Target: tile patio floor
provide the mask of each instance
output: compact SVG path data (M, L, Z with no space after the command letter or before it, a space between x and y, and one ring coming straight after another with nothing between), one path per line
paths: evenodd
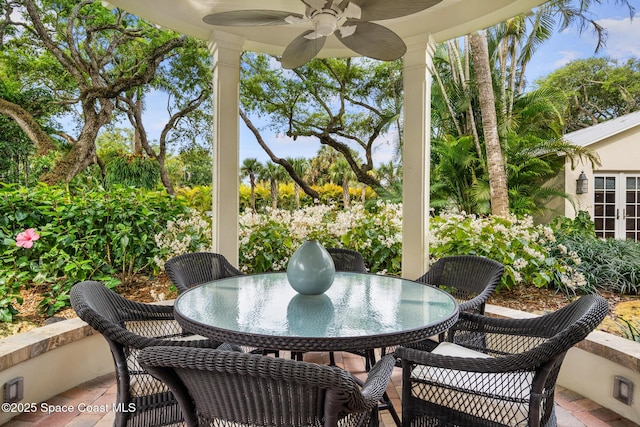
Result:
M556 394L557 414L559 427L629 427L638 425L629 421L572 391L559 387ZM59 426L80 427L103 427L112 426L115 418L113 412L101 413L90 413L77 411L68 413L56 413L49 415L42 413L21 414L3 425L7 427L55 427ZM76 408L81 404L94 406L105 405L109 408L116 398L115 374L110 374L85 383L54 397L47 401L50 405L68 405ZM364 367L363 358L347 353L336 353L336 364L363 378L367 376ZM400 368L395 368L388 391L399 414L401 413L401 404L399 396L401 388L401 372ZM328 353L307 353L304 360L319 363L329 363ZM391 427L395 425L388 411L380 411L381 426Z

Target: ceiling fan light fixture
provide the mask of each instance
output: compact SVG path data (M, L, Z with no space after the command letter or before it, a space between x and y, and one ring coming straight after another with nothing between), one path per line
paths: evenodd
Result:
M315 30L318 35L326 37L334 33L337 28L337 22L336 18L333 14L325 12L321 12L314 17Z

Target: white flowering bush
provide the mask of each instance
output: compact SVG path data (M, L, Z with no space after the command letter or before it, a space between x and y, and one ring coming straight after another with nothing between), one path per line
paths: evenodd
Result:
M362 204L355 204L344 210L334 206L320 205L295 210L267 209L259 214L248 209L239 217L239 262L241 270L247 273L285 270L290 256L306 240L317 239L326 247L341 247L359 251L363 256L370 271L374 273L399 275L401 271L402 219L402 205L380 201L375 205L366 209ZM505 273L500 286L508 288L518 284L532 284L538 287L558 288L569 295L588 290L579 255L563 243L558 242L552 228L534 224L531 217L485 217L460 213L444 213L430 219L430 254L432 261L449 255L475 254L496 260L505 265ZM176 255L192 251L208 250L211 245L211 231L209 223L196 214L183 216L168 224L167 229L154 237L162 255L156 262L162 267L164 260Z
M278 209L274 210L268 209L263 213L257 213L247 210L240 217L240 264L242 270L249 273L285 270L289 258L304 240L317 239L326 247L344 247L361 252L371 272L393 274L400 274L401 228L402 214L401 205L382 202L378 202L373 209L367 211L362 204L354 204L346 210L339 209L334 206L320 205L292 211Z
M163 269L165 261L175 256L191 252L198 252L211 250L212 244L212 234L210 222L204 219L198 211L191 209L188 214L184 214L177 217L172 221L168 221L165 229L155 235L154 240L160 252L154 257L154 261L159 268Z
M557 243L553 230L549 227L541 225L534 225L530 215L520 218L512 216L506 217L489 216L483 217L461 213L444 213L431 219L430 255L434 260L449 255L475 254L493 259L505 265L505 272L500 286L508 288L517 284L532 284L538 287L555 287L568 294L574 294L580 289L584 289L587 285L583 275L576 267L582 262L576 253Z

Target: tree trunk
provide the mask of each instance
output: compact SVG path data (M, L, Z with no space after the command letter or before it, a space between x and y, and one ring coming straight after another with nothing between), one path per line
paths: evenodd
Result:
M273 210L277 209L278 201L278 184L276 180L271 180L271 185L270 183L271 188L272 208Z
M255 190L256 186L255 177L253 173L251 173L249 177L250 177L250 203L252 211L255 212L256 210L256 203Z
M348 178L344 177L342 185L343 193L343 208L346 209L349 207L350 201L349 186L349 182Z
M506 171L499 138L497 122L497 114L495 104L495 95L493 89L486 36L484 32L473 33L469 37L479 94L480 106L487 158L492 214L505 216L509 213L508 195Z
M296 183L294 181L294 193L296 208L299 209L300 207L300 186Z
M108 99L95 99L85 101L82 105L85 122L77 141L61 161L59 161L51 171L42 176L41 180L50 185L62 182L68 183L78 174L97 161L95 142L100 129L111 120L111 116L114 106ZM96 109L99 103L99 110Z
M38 154L43 155L52 150L56 149L55 145L48 135L43 131L39 125L34 119L32 115L20 106L11 102L0 98L0 113L11 117L18 125L32 142L36 145Z

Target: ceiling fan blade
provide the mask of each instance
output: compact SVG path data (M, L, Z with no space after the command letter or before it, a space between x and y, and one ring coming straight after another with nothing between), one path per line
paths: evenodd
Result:
M380 25L370 22L354 20L347 20L339 30L334 33L335 35L345 46L359 54L375 59L389 61L397 59L403 56L406 51L406 46L402 39L392 31ZM352 32L353 31L352 35L345 35ZM356 27L354 32L352 27ZM343 27L346 31L341 31Z
M290 43L282 54L281 65L287 69L293 69L301 66L308 62L316 56L325 43L326 37L321 37L310 39L306 37L314 32L313 30L309 30L300 35Z
M288 24L287 18L305 19L303 15L284 11L262 10L237 10L235 11L221 12L208 15L203 18L204 22L211 25L228 26L258 26L279 25Z
M367 21L376 21L401 17L413 14L431 7L441 2L443 0L354 0L349 1L357 5L361 8L361 19Z

